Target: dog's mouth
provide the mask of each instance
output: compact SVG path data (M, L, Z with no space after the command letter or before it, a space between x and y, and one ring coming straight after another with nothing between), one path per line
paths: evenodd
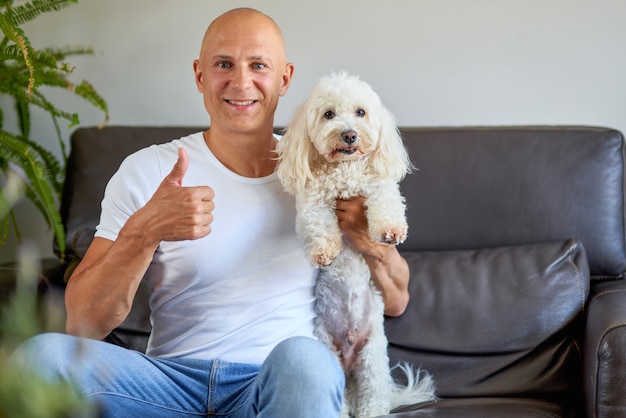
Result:
M357 150L357 148L355 147L346 147L344 148L339 148L335 151L338 153L340 153L346 155L350 155L354 154Z

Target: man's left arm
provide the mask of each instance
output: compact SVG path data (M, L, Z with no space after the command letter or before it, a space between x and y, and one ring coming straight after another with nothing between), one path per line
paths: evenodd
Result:
M348 199L337 199L336 213L345 242L356 250L362 253L371 273L371 277L377 287L381 292L385 307L385 316L400 316L406 309L410 297L408 289L410 274L408 264L398 251L395 245L372 241L369 232L366 214L365 197L355 197Z

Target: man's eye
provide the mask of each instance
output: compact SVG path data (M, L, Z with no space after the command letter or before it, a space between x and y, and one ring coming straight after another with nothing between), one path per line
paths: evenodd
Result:
M365 116L366 114L365 110L360 108L356 110L356 113L355 111L357 117L361 117L361 118Z
M330 111L326 111L323 116L324 116L325 119L329 120L333 119L336 115L334 112L329 110Z
M226 69L231 67L230 63L226 61L221 61L216 63L216 66L219 68Z
M266 65L262 63L254 63L253 66L253 68L258 70L266 68Z

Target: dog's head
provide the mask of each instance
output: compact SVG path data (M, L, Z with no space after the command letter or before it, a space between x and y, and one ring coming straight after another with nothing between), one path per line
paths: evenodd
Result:
M288 126L283 137L279 142L277 150L279 156L278 175L286 190L292 193L303 187L307 179L313 177L313 169L323 164L344 162L367 158L369 167L379 176L400 181L411 169L409 158L400 136L393 116L382 104L379 97L367 83L354 76L350 76L345 72L324 77L320 80L307 100L299 106L293 119Z

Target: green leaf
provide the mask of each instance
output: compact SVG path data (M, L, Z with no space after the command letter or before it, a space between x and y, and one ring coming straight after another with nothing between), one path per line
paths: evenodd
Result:
M21 136L26 137L30 137L30 128L31 124L30 113L30 109L28 105L28 101L20 98L16 98L15 103L16 112L18 117L18 121L19 129Z
M22 29L15 25L10 16L5 13L0 13L0 29L9 40L13 42L20 50L22 54L22 62L29 74L28 81L28 85L27 89L29 92L33 89L35 80L35 67L32 61L32 57L34 56L34 52L29 40L28 39Z
M101 110L105 113L105 119L104 123L105 125L108 121L109 116L108 111L108 106L106 102L93 87L89 82L83 80L80 85L79 85L74 89L74 93L78 96L82 98L90 103L95 107Z
M41 14L43 13L60 10L72 4L77 3L77 0L33 0L33 1L12 8L9 13L13 22L19 25L33 20Z
M57 191L55 191L55 182L50 180L50 176L55 175L49 171L54 169L54 163L47 160L51 154L41 152L42 148L31 141L16 136L0 129L0 152L22 170L28 181L26 185L26 193L41 213L48 224L53 229L60 251L65 252L65 233L62 223L62 219L58 207Z

